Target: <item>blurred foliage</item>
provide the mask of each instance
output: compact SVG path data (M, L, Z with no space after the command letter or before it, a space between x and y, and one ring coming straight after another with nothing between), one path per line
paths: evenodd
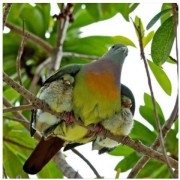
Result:
M106 52L109 46L117 42L134 47L138 46L138 42L135 43L127 37L120 35L114 37L108 36L97 36L81 37L81 28L90 24L111 18L118 13L122 15L125 21L129 22L130 14L141 4L133 3L76 3L73 12L74 22L69 25L63 48L64 52L73 52L81 54L100 56ZM169 95L171 94L171 83L163 70L159 66L166 62L172 62L169 57L174 40L174 35L171 4L163 4L159 13L155 15L146 27L150 29L156 22L160 20L161 24L157 31L145 31L143 23L140 18L136 16L134 24L139 25L140 21L143 34L143 48L152 41L151 47L152 58L153 62L149 61L149 65L158 82L165 92ZM6 172L9 178L28 178L27 174L22 171L22 166L36 144L35 139L31 138L28 131L20 123L4 118L3 125L3 161ZM56 46L57 36L57 20L51 16L51 5L46 3L33 5L22 3L17 4L13 4L7 20L10 23L22 28L23 20L25 21L25 29L39 37L54 47ZM25 45L21 61L23 86L29 90L37 66L46 60L49 55L41 46L31 41L27 41ZM150 146L155 139L158 133L156 129L154 118L154 113L150 95L144 93L144 105L139 107L140 114L152 127L151 129L137 120L134 121L134 127L130 135L133 139L137 139L141 141L146 145ZM21 37L13 31L3 34L3 70L14 79L17 80L16 60L18 50L20 45ZM124 172L132 168L140 157L140 155L132 149L126 146L120 145L108 154L115 156L121 156L124 158L117 165L115 169ZM138 178L169 178L170 176L165 165L151 159L145 166L138 176ZM176 121L174 129L171 129L165 140L165 145L170 156L178 159L178 139L177 141L178 126ZM37 174L37 178L63 178L62 174L52 160L41 172ZM15 91L4 84L3 89L4 91L3 95L14 105L24 102L23 98ZM61 66L72 63L87 63L91 60L83 59L84 60L68 57L63 57ZM156 103L161 125L165 122L165 117L160 106L157 101ZM26 111L22 113L28 120L30 117L30 111ZM35 94L39 89L42 83L42 79L39 80ZM10 113L5 114L10 118L15 117ZM61 8L61 3L57 5ZM47 33L49 36L47 39Z

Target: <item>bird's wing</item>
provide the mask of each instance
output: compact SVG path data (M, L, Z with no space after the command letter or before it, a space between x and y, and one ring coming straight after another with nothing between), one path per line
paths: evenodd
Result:
M64 75L66 74L70 74L71 76L75 76L79 71L81 69L82 65L78 64L73 64L63 67L54 74L47 79L46 80L44 83L44 84L53 82L54 81L58 79Z

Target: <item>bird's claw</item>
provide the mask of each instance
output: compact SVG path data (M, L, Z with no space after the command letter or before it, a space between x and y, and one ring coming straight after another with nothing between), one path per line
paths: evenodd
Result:
M104 134L106 130L105 129L103 125L99 124L98 127L96 134Z
M73 124L74 120L74 117L73 112L66 112L66 120L65 118L66 125L69 125Z
M102 134L105 135L107 131L105 130L107 129L103 128L105 127L100 124L95 127L97 127L95 131L89 130L87 134L87 137L93 137L93 136L101 134L102 136Z
M95 133L97 132L89 130L86 136L88 137L92 137L97 134Z

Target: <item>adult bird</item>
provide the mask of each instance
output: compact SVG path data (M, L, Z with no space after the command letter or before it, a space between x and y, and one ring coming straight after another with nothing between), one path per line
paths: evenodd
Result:
M26 162L23 168L28 174L36 174L52 157L64 144L64 140L71 142L85 143L91 141L94 136L89 136L87 129L77 125L71 126L71 129L67 128L67 124L72 122L73 117L82 121L85 126L92 124L98 125L104 120L113 118L117 114L121 112L121 95L120 80L122 67L126 56L127 56L128 51L127 47L121 44L116 44L110 48L110 50L101 58L99 60L89 64L83 65L71 65L63 68L46 80L43 87L40 92L39 98L43 100L55 111L61 113L65 112L66 116L66 125L61 119L46 112L42 112L41 110L37 110L33 111L32 120L32 130L31 128L32 135L37 129L43 136L56 135L57 137L56 131L58 127L62 127L62 123L67 130L63 136L47 139L42 138L40 142ZM60 88L59 84L63 84L64 86ZM50 148L55 147L57 148Z

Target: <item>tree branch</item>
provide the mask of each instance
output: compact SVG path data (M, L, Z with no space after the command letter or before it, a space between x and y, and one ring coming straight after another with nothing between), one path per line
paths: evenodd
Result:
M56 57L54 62L54 66L53 68L54 70L58 70L60 66L63 54L63 45L66 35L67 30L69 23L70 18L68 17L70 16L73 9L73 5L72 3L68 3L66 7L64 9L64 4L62 5L61 12L58 19L59 19L58 30L58 35L56 49L57 47L57 52Z
M50 54L53 50L53 47L42 39L35 35L27 31L24 31L25 38L26 36L27 38L27 39L32 41L36 43L43 48L44 48L44 50ZM6 25L6 26L12 30L14 32L20 35L23 35L23 31L17 26L13 24L7 22Z
M47 59L40 64L38 66L36 69L35 74L31 83L29 90L31 92L33 92L35 87L36 87L37 84L40 78L41 73L46 66L50 64L52 58L50 57L47 58Z
M12 112L15 116L16 117L21 120L23 121L21 122L25 128L29 130L29 122L21 113L17 112ZM3 98L3 104L7 107L12 107L11 103L4 97Z
M159 118L157 111L156 102L154 95L154 94L151 81L150 75L148 67L146 60L146 59L143 46L143 32L141 32L141 23L139 20L139 26L137 27L133 21L133 23L136 30L138 34L139 41L139 45L140 49L141 57L143 60L147 76L149 88L150 90L152 101L154 112L155 119L157 130L159 134L159 139L162 151L164 156L166 160L168 169L172 176L173 177L175 176L170 163L166 153L166 151L163 139L162 131Z
M73 153L74 153L86 162L88 166L89 166L96 176L96 178L102 178L102 176L100 176L96 169L94 167L88 160L88 159L85 158L85 156L83 156L80 152L73 148L74 149L71 149Z
M20 45L18 52L16 64L18 75L18 77L20 85L22 85L21 70L21 58L24 50L25 40L26 40L24 32L24 19L23 21L23 35Z
M3 116L3 119L6 119L18 122L22 123L26 123L29 127L29 122L27 122L21 119L15 117Z
M164 124L162 128L162 131L163 137L164 139L170 130L174 122L178 115L178 98L177 96L176 100L173 110L170 116L166 122ZM145 165L150 159L149 157L145 156L143 156L132 169L127 178L132 178L136 177L139 172ZM151 146L152 149L157 150L160 144L159 143L159 135Z
M166 163L166 160L163 155L156 151L155 151L149 147L148 147L144 145L139 141L135 141L128 137L122 136L118 136L114 135L107 131L106 136L120 143L125 144L134 149L138 152L143 153L143 154L148 156L151 158L161 161L161 162ZM51 109L46 103L35 97L27 90L18 84L10 78L4 73L3 74L3 81L4 81L9 85L12 87L23 96L26 98L29 97L29 99L32 103L32 104L36 106L36 108L42 109L44 111L49 112L49 113L58 117L60 117L60 119L64 119L67 117L64 117L64 113L58 113L51 110ZM98 129L98 127L93 126L95 125L84 126L84 124L79 120L75 119L75 122L80 125L88 129L88 130L97 131ZM171 157L167 157L170 162L173 168L177 169L178 165L178 162L172 158ZM103 132L102 133L102 135L105 135Z
M11 107L4 109L3 108L3 113L13 112L18 111L26 110L30 110L34 108L35 108L35 106L31 104L26 104L28 105L23 105L15 107Z
M6 24L6 20L10 11L12 4L13 3L7 3L3 14L3 31Z
M71 178L76 179L74 178L82 179L82 176L70 166L69 165L66 161L63 154L59 151L53 158L54 162L55 160L56 165L60 170L61 168L62 173L68 178Z

